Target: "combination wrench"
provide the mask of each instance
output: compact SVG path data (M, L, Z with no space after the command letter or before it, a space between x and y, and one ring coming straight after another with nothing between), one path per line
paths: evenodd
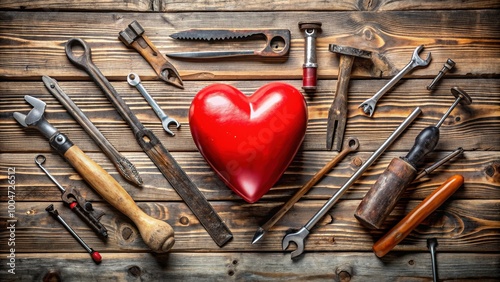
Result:
M176 120L170 117L162 110L158 104L146 90L142 84L139 75L134 73L130 73L127 77L127 81L129 85L136 87L138 90L147 101L161 121L164 129L169 135L176 136L169 128L169 124L175 124L177 129L180 127L180 123Z
M413 69L417 67L425 67L430 63L431 59L431 52L429 52L427 57L424 61L419 55L420 51L423 49L424 45L419 45L414 51L411 59L409 63L385 85L376 93L370 98L361 103L358 108L363 107L363 111L371 117L375 110L376 104L380 98L398 82L403 77L409 72Z
M411 123L421 112L421 109L417 106L413 111L396 129L387 139L366 161L351 177L321 208L299 231L286 235L282 241L282 246L283 250L286 250L291 242L295 243L297 247L291 254L292 259L302 254L304 250L304 240L309 235L310 231L333 206L347 190L371 165L398 137Z

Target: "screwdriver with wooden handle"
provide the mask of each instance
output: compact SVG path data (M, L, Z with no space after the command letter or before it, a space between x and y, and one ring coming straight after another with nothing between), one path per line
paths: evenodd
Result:
M396 225L372 246L373 252L379 257L383 257L405 238L413 230L426 218L431 214L449 198L457 189L463 185L464 179L462 175L454 175L449 178L428 196Z

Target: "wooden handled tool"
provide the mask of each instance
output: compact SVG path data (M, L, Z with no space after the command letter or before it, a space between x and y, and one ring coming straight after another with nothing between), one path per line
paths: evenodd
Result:
M25 96L25 100L34 107L27 116L16 111L13 116L19 123L25 127L33 127L39 130L43 135L49 139L50 145L68 161L91 186L97 192L109 203L115 208L131 219L136 225L145 243L155 252L161 253L169 251L175 242L174 237L174 232L171 226L166 222L153 218L142 211L136 204L132 198L119 183L102 168L70 141L65 135L61 133L45 119L44 114L46 103L36 98L29 96Z
M399 243L413 230L427 217L432 213L440 206L463 184L464 180L463 176L459 175L454 175L448 179L428 196L384 236L373 245L373 250L378 257L383 257Z

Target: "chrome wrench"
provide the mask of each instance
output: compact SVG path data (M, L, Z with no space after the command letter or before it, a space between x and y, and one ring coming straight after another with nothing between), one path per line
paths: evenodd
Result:
M419 55L420 51L423 49L424 45L419 45L414 51L411 59L409 63L385 85L375 94L370 98L361 103L358 108L363 107L363 111L371 117L375 110L376 104L381 97L389 90L403 77L409 72L413 69L417 67L425 67L430 63L431 59L431 52L429 52L427 57L424 61Z
M333 206L338 200L349 188L371 165L398 137L411 123L421 112L421 110L418 106L399 126L387 139L367 160L351 177L322 207L299 231L287 235L283 238L282 245L283 250L286 250L291 242L295 243L297 247L291 254L292 259L302 254L304 250L304 240L309 235L311 228L315 226L320 220Z
M157 103L152 97L146 90L142 84L139 75L134 73L130 73L127 77L127 82L132 86L136 87L138 90L147 101L161 121L163 127L166 132L175 137L175 134L169 128L169 124L175 124L177 129L180 127L180 123L176 120L168 116L160 107Z

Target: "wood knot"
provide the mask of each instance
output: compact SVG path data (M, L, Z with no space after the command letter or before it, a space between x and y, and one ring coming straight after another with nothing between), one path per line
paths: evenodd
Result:
M140 277L142 274L141 268L137 266L134 265L134 266L129 267L128 270L128 274L133 277Z
M179 221L182 225L188 225L189 223L189 219L187 217L183 216L182 216Z
M134 241L137 236L137 231L132 227L127 224L121 225L118 233L119 234L121 235L121 239L126 242L129 243L133 241Z
M57 282L62 281L59 271L53 270L49 270L45 275L43 278L43 282Z
M485 167L484 171L489 181L493 182L494 183L500 183L500 162L496 162L496 161L492 163L492 164Z
M335 272L337 276L337 281L344 282L352 281L351 280L351 279L353 271L352 267L348 264L338 266Z
M362 158L356 157L352 159L352 164L357 167L360 167L363 163L364 162L360 159Z

